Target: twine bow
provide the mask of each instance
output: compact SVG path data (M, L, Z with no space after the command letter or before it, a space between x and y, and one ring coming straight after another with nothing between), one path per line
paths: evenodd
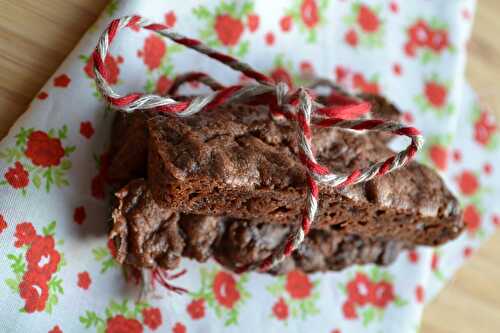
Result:
M373 119L353 119L369 111L371 104L355 99L346 105L324 106L316 101L308 90L302 87L293 92L289 92L286 83L275 83L272 79L233 57L213 50L195 39L188 38L173 31L163 24L152 23L139 16L126 16L112 21L102 34L93 53L95 79L99 91L114 109L129 112L140 110L153 109L157 112L179 117L188 117L201 111L213 109L223 104L257 102L268 105L273 117L283 117L296 124L299 147L299 159L307 170L307 193L301 223L292 229L285 242L276 248L270 256L258 264L260 270L265 271L277 264L299 247L308 233L314 220L318 208L319 192L318 183L340 188L367 181L395 170L408 163L423 145L423 139L418 129L397 122ZM175 82L171 90L174 91L183 82L191 80L200 80L216 90L209 95L196 97L187 101L177 101L171 98L152 94L132 93L122 96L116 93L106 80L106 69L104 64L109 47L119 30L126 27L139 27L153 31L177 43L185 46L218 61L250 78L257 80L257 84L224 87L202 73L192 73ZM327 167L320 165L315 158L312 140L312 127L336 127L358 131L365 130L385 132L409 137L411 141L407 148L383 161L374 163L363 169L357 169L348 174L342 174L330 171ZM242 267L240 271L244 271L254 267ZM272 102L268 102L270 97L274 98Z

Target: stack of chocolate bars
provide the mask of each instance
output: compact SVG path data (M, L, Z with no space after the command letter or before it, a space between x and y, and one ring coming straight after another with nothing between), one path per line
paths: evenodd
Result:
M117 115L113 126L109 175L121 188L115 195L110 236L116 243L118 249L117 260L133 267L175 269L183 256L202 262L212 258L227 268L236 271L262 262L284 241L291 227L299 222L306 195L306 172L297 156L298 144L293 124L273 120L262 106L226 105L213 110L181 119L148 111ZM379 178L343 189L320 186L320 202L317 216L310 232L298 250L268 272L279 275L295 268L308 272L339 270L351 265L372 263L384 266L394 261L400 252L418 245L435 246L456 238L464 228L458 202L446 187L439 175L430 168L413 161L405 167ZM337 172L347 172L384 159L395 153L387 147L390 136L380 133L360 133L336 128L317 128L313 140L319 163ZM372 118L398 120L401 113L381 96L361 95L357 96L372 103Z

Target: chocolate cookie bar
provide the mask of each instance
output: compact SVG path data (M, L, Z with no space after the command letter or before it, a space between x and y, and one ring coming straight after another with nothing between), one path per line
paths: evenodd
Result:
M266 110L242 105L229 105L187 118L165 117L152 117L148 119L148 163L147 180L154 199L159 205L182 213L212 216L221 216L279 224L290 224L299 221L306 194L305 171L297 157L298 140L293 127L288 123L277 123L270 118ZM318 213L313 227L332 227L339 231L370 237L374 236L405 241L412 244L437 245L457 237L463 228L463 224L458 203L436 172L413 161L405 167L375 180L342 189L320 186L320 200ZM316 129L313 140L319 162L333 170L346 173L355 168L362 168L373 162L382 160L393 154L383 139L334 128L330 129Z
M192 258L202 263L212 257L228 269L234 270L263 260L283 241L290 228L284 224L275 224L221 217L182 214L156 204L143 179L136 179L117 192L113 217L114 224L110 236L116 241L118 250L117 261L140 268L159 266L166 269L173 269L178 266L181 256ZM354 234L342 235L330 228L312 230L305 241L293 255L275 267L270 273L281 274L294 269L300 269L306 272L340 270L350 265L371 263L386 265L394 261L401 250L412 246L404 242L379 238L364 238Z
M109 177L120 184L125 185L129 180L140 177L146 177L148 142L148 129L147 122L149 118L159 116L156 112L145 111L131 114L125 113L118 113L113 122L111 146L111 157L110 173ZM401 114L396 107L381 96L369 94L361 94L359 97L371 103L372 107L371 113L373 118L391 120L399 120ZM368 135L386 142L390 141L391 135L384 133L368 133ZM325 104L329 102L327 97L323 97L322 100Z

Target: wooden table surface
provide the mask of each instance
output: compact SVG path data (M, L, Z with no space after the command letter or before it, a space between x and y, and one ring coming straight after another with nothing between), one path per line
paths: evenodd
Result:
M102 10L107 1L101 0L0 0L0 138L4 135L9 127L26 108L35 95ZM467 332L500 333L500 233L487 242L458 273L454 279L425 311L421 331L425 333L456 333ZM500 9L500 2L496 0L481 0L478 6L473 37L470 46L470 54L468 68L468 79L483 98L484 102L495 110L500 120L500 93L498 93L500 73L500 39L497 34L500 29L500 21L497 14Z

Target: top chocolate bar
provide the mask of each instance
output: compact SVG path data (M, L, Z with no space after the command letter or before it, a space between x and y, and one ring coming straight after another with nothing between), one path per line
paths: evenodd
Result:
M266 110L259 107L239 105L229 105L185 118L154 116L147 119L148 153L148 183L156 202L175 211L213 216L228 216L236 218L258 220L268 223L295 223L299 221L306 194L305 171L297 157L297 139L295 130L289 122L279 123L272 120ZM448 190L439 176L432 170L413 161L406 167L371 181L342 189L320 186L320 204L314 227L333 227L340 231L347 230L364 234L384 228L386 237L394 237L411 230L413 243L435 245L456 237L463 228L458 202ZM362 135L345 129L315 129L313 140L319 162L334 171L347 172L387 158L394 153L385 144L386 139L375 135Z

